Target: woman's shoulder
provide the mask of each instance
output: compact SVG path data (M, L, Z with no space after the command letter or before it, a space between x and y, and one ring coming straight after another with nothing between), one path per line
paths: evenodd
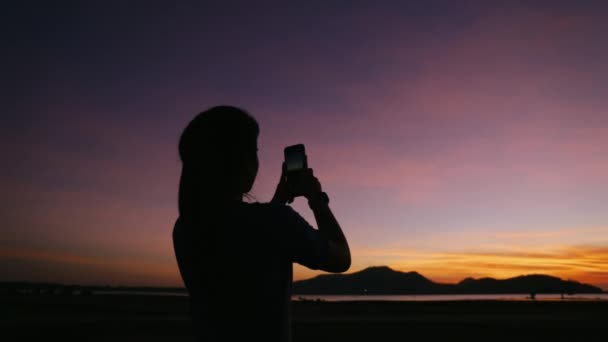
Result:
M266 203L255 202L253 203L244 203L245 211L254 216L261 217L271 220L276 219L284 218L293 216L298 214L289 206L282 204L278 204L270 202Z
M292 207L286 204L279 204L271 202L254 202L250 203L243 203L247 206L256 210L278 211L289 212L295 212L292 208Z

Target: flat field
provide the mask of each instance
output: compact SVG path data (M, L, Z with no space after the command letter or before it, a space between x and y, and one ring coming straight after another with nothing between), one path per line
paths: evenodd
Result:
M293 341L364 341L368 342L397 341L591 341L608 341L608 301L564 301L473 301L397 302L384 301L334 302L294 301L293 306ZM43 295L0 296L0 341L192 341L187 299L183 297L161 296L102 295L76 296Z

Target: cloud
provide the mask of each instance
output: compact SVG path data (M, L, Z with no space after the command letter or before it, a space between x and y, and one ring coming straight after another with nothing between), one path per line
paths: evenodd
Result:
M144 258L125 258L102 256L84 256L80 254L69 253L52 250L15 248L3 246L0 252L0 264L3 270L1 277L6 281L40 281L69 283L91 285L102 285L106 284L115 285L181 286L181 279L174 261L160 262L156 260L148 260Z
M436 15L442 9L409 7L405 10L357 8L339 16L323 15L310 30L290 32L291 40L245 40L262 49L243 49L243 55L217 57L235 62L235 84L213 70L224 70L214 63L202 64L205 49L192 51L197 68L184 63L164 82L148 82L159 75L138 79L135 74L107 73L118 87L98 87L69 73L39 84L40 94L26 106L32 112L22 116L26 134L16 130L0 137L0 150L15 162L0 183L3 219L10 224L5 240L23 248L70 251L65 255L18 255L29 263L47 258L55 265L89 265L106 255L117 254L126 260L133 254L148 261L171 258L169 232L176 214L176 195L179 166L175 149L180 130L197 111L221 99L244 104L262 123L260 181L255 185L261 201L269 199L278 178L283 146L301 140L306 143L314 170L333 197L349 203L343 215L354 224L360 246L367 241L375 250L354 261L357 267L382 260L406 267L411 260L442 277L466 275L466 271L506 273L534 269L562 272L563 265L586 271L585 276L604 280L604 274L585 267L592 261L604 266L603 253L586 249L569 252L578 259L569 263L557 246L587 242L589 231L510 233L490 226L486 235L472 229L446 237L446 227L462 227L478 217L494 214L494 222L519 218L529 225L568 219L588 222L587 208L604 204L608 167L605 151L608 144L606 86L605 11L582 6L539 8L529 4L490 5L472 8L455 6L457 15ZM419 239L419 251L396 251L395 242L409 239L413 209L432 209L421 214L445 219ZM517 249L545 245L553 250L547 254L527 254ZM298 12L280 23L297 25L306 19ZM474 241L492 253L457 253L452 250L475 251ZM212 46L222 47L228 36L205 39ZM370 238L370 223L388 218L395 222L380 222ZM539 210L552 204L564 210ZM172 70L171 65L158 65L157 70ZM226 82L206 82L216 75ZM319 39L319 31L334 38ZM449 271L441 268L449 261L453 266ZM519 216L523 208L535 213Z

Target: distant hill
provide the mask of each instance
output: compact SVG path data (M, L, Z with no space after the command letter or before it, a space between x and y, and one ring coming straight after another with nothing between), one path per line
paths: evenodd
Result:
M479 279L467 278L456 284L446 284L436 283L415 272L400 272L384 266L366 268L361 271L349 274L336 274L320 275L314 278L295 282L293 289L294 294L373 294L384 295L407 294L470 294L555 293L571 294L578 293L603 293L601 288L571 280L563 280L556 277L545 275L527 275L501 280L490 278L483 278Z

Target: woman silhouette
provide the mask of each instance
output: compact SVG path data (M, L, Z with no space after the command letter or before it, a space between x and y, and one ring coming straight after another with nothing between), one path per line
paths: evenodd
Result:
M195 332L198 338L205 341L236 341L244 338L257 341L291 341L291 318L290 309L293 262L315 269L331 272L345 272L350 266L350 250L339 225L328 206L328 199L311 170L298 182L299 192L306 198L314 214L318 229L314 229L286 203L292 198L286 178L283 173L271 203L244 203L243 198L251 189L258 171L257 140L259 129L256 120L239 108L219 105L201 113L186 126L179 143L179 152L182 163L182 170L179 187L179 215L173 231L174 248L181 276L188 291Z

